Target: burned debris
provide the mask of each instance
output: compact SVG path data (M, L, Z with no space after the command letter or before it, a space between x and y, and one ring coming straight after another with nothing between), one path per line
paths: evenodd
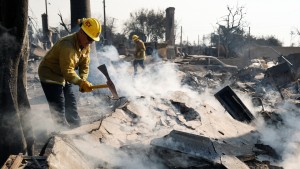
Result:
M9 157L4 164L1 169L17 169L21 168L28 169L45 169L49 168L47 161L47 158L43 156L26 156L21 153L22 154L16 155L10 155Z
M253 145L243 144L243 151L239 150L242 149L236 144L232 144L225 142L221 142L217 140L212 140L206 137L183 132L174 130L167 135L161 138L156 139L152 140L150 144L152 145L156 153L163 159L165 164L170 168L200 168L198 169L215 168L219 169L228 168L240 168L238 169L258 168L266 165L265 169L266 168L282 168L271 165L265 161L263 162L257 160L253 151ZM262 150L267 154L273 156L278 157L276 153L271 147L264 145L257 144L254 146ZM185 161L185 163L181 163L178 161Z
M183 115L186 121L197 120L201 121L200 115L192 108L187 107L184 103L177 102L172 100L170 100L171 104L175 106L175 107L180 113L181 114Z
M92 94L90 101L83 98L84 102L90 102L99 99L101 103L81 105L81 109L87 111L82 114L83 124L80 128L45 135L51 137L36 145L40 148L39 156L12 156L5 165L9 167L25 165L29 168L129 168L179 168L183 169L196 168L201 169L214 168L221 169L225 168L232 169L282 168L279 163L283 157L274 145L266 145L263 139L264 133L256 130L257 120L263 120L266 126L278 129L285 127L286 121L277 108L280 103L265 97L269 91L265 88L270 87L273 92L281 96L279 101L288 100L298 106L299 94L299 83L297 79L296 59L289 59L294 57L279 58L278 64L268 67L267 63L260 62L258 66L254 64L239 70L234 66L224 63L215 57L193 56L187 56L182 58L169 58L171 63L176 69L176 76L180 77L179 86L184 88L183 90L173 89L168 92L167 96L162 94L137 95L145 92L144 86L138 89L142 92L127 98L118 95L122 93L131 94L126 92L117 93L117 85L108 86L115 100L108 97L102 97ZM167 62L157 64L150 62L148 74L157 75L159 71ZM253 107L247 107L244 99L240 98L236 92L240 92L249 96ZM107 80L111 80L106 68L102 66L98 67ZM30 75L28 82L31 86L39 80ZM133 81L142 81L146 84L150 81L137 76ZM122 61L111 64L116 69L122 66ZM34 53L38 56L40 51L36 48ZM267 156L269 160L264 160L261 156ZM126 82L133 86L138 83ZM35 97L32 101L37 101L40 97ZM275 161L279 166L270 164ZM34 68L29 72L34 75ZM37 91L38 87L33 88L33 92ZM166 89L170 86L164 84ZM193 93L186 95L187 91ZM209 91L209 95L204 95Z
M166 35L156 35L148 31L147 36L144 31L127 29L131 36L128 40L123 34L115 34L113 30L114 17L108 26L104 20L103 31L101 21L91 25L93 18L82 18L80 33L72 35L77 42L70 58L75 59L67 61L70 65L65 70L51 71L55 75L64 73L59 79L63 80L58 90L68 82L79 83L80 92L86 92L84 96L76 90L70 89L72 98L79 97L79 101L68 99L63 100L58 94L59 105L71 103L76 106L71 110L67 107L58 116L69 116L69 111L77 112L77 103L81 121L75 126L62 126L49 122L55 108L47 105L44 95L40 95L42 78L37 78L37 69L39 62L60 35L58 30L48 30L47 3L46 1L46 14L42 14L44 36L33 37L33 27L28 26L30 51L26 50L28 45L26 29L22 28L23 33L17 33L25 39L20 41L24 49L17 62L9 62L20 64L17 73L8 78L8 82L17 82L11 79L18 79L17 89L14 83L4 85L4 89L12 89L14 104L17 114L16 119L23 118L22 97L29 104L24 112L32 108L29 116L34 128L35 142L25 140L26 130L25 120L18 121L16 125L9 125L8 127L22 126L19 131L21 149L31 149L34 143L35 151L27 154L15 154L9 156L2 168L47 169L121 169L125 168L178 169L208 169L212 168L221 169L280 169L299 159L299 133L292 131L300 129L297 125L300 104L299 59L300 54L282 55L271 47L280 56L276 62L253 48L255 38L251 36L245 36L243 29L238 25L234 37L242 40L231 44L225 34L229 29L218 23L218 31L211 34L210 47L205 47L207 37L203 37L203 46L197 45L191 46L188 40L182 44L182 36L180 40L180 46L175 44L174 6L166 9L166 18L160 17L166 22L165 27L159 26ZM81 1L81 8L71 0L71 26L73 30L77 16L90 16L90 5L88 1ZM88 81L97 76L93 74L88 78L89 64L102 63L98 68L104 77L105 84L93 85ZM142 63L143 71L137 75L131 66L132 56L146 53L151 56L146 60L144 55L146 67L140 57L133 60ZM16 134L12 132L3 132L4 136L2 150L10 150L5 155L23 150L12 151L13 139L4 139ZM143 45L143 49L134 51L131 41L137 32L141 38L153 41ZM22 4L22 22L16 22L10 26L26 25L27 9L28 1ZM53 62L44 57L50 62L44 69L49 69L54 62L58 63L57 67L62 67L62 56ZM70 73L79 73L73 80L63 78ZM24 73L28 52L29 58L28 77ZM113 55L107 54L117 43L119 48ZM57 85L56 80L44 78L51 86ZM9 13L3 13L5 22L10 20L9 10L5 11ZM234 50L246 47L247 54ZM64 28L68 31L61 14L59 14ZM4 131L8 122L3 118ZM103 43L93 43L103 37ZM104 88L109 89L105 91L91 91ZM89 52L95 56L89 61ZM52 96L55 92L49 92L48 99ZM24 94L14 98L20 91ZM5 56L5 61L14 61ZM14 3L3 3L8 7ZM27 95L24 85L28 89L29 99ZM107 69L104 63L111 63ZM70 51L63 48L58 48L62 51ZM101 46L101 52L95 49ZM189 51L197 55L188 55ZM15 70L15 64L9 68ZM214 55L216 56L205 56L200 54ZM254 57L253 53L262 56ZM116 74L108 74L108 70ZM295 155L295 159L287 160ZM250 56L250 47L253 52ZM103 5L105 14L105 1ZM21 84L22 90L18 90ZM87 61L84 65L80 63ZM134 77L130 76L134 72ZM111 41L115 38L116 42Z
M243 103L240 99L233 91L228 85L221 90L215 94L215 96L218 100L225 108L231 116L235 119L240 121L250 123L253 119L254 121L254 117L248 109Z
M100 99L102 103L81 105L81 109L87 111L82 115L84 124L79 128L55 134L40 147L40 156L34 156L26 157L28 167L35 165L41 168L59 168L63 166L67 168L122 168L123 164L133 168L143 166L158 165L151 168L180 168L184 169L193 168L205 169L210 168L254 168L282 168L279 163L283 156L274 146L263 143L263 134L255 128L257 120L263 120L267 126L279 129L285 127L286 121L277 108L281 101L288 101L297 107L300 96L298 82L293 71L288 63L282 63L269 68L264 67L253 71L247 71L247 68L232 74L215 72L210 70L206 71L177 71L181 78L180 84L200 96L195 99L182 91L172 91L165 95L135 96L118 100L116 104L108 98L94 97L92 99ZM272 100L266 96L270 89L277 96L283 95L279 100ZM240 92L249 96L253 107L248 107L245 99L239 97ZM29 76L29 86L36 82L33 76ZM211 97L204 95L208 88L212 92ZM270 160L265 160L260 156L267 156ZM102 108L100 113L99 107L107 107L106 109ZM33 101L37 101L39 97L35 97ZM250 76L243 76L249 72ZM122 163L127 159L126 164ZM37 86L33 89L38 90ZM138 163L135 159L139 159Z
M111 111L110 116L102 116L101 121L96 120L101 118L94 116L85 122L85 126L74 131L67 131L62 135L55 135L44 150L44 157L53 162L47 164L56 163L57 158L62 158L67 160L64 151L72 154L77 161L73 163L73 167L76 166L94 168L122 168L122 164L117 164L113 161L97 154L105 150L104 146L111 146L113 152L117 152L117 156L124 153L131 158L135 158L137 154L142 157L148 162L142 161L143 165L147 164L151 165L155 163L162 168L180 168L184 169L193 168L203 169L208 168L257 168L261 167L272 168L280 168L267 161L262 160L257 156L264 155L275 159L280 159L277 152L270 146L261 144L260 139L261 133L253 131L252 122L259 118L256 114L251 112L244 103L244 100L239 98L235 91L239 91L250 94L253 99L254 106L260 107L259 116L265 117L264 121L270 121L269 125L273 125L283 119L275 112L269 111L268 107L268 103L263 96L263 92L258 94L256 85L259 80L248 81L249 83L242 82L237 78L230 84L219 90L216 88L222 83L229 80L228 76L224 76L211 72L209 76L203 76L194 72L184 73L194 79L192 83L185 81L181 81L182 84L187 84L196 92L202 94L206 88L210 88L215 91L214 96L230 115L233 119L223 117L219 119L215 117L211 119L207 115L216 115L220 113L213 113L218 109L213 105L202 103L196 106L191 106L184 94L179 92L168 98L159 98L144 96L132 98L130 102L124 106L117 108L108 109L105 111ZM146 117L144 114L145 108L140 109L137 105L143 103L147 103L147 112L151 112ZM99 152L92 155L89 151L91 145L96 145L95 149ZM241 128L247 128L243 135L236 135L232 134L241 132ZM230 121L229 128L222 126L226 121ZM88 137L92 137L93 142L87 141ZM150 114L152 122L147 122ZM153 133L157 134L154 138Z
M162 138L152 140L150 144L155 147L157 152L161 154L161 157L165 159L168 162L174 161L178 160L179 161L191 159L191 161L195 160L194 163L187 162L187 166L183 168L194 167L203 167L214 166L214 164L220 164L220 158L215 150L213 144L209 138L204 137L178 131L173 130L167 135ZM175 158L176 160L170 158L171 157Z

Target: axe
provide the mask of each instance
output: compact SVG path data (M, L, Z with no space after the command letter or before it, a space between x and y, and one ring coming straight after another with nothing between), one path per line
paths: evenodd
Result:
M113 99L119 99L119 97L116 90L115 86L111 80L109 75L105 64L103 64L99 66L98 65L98 69L103 73L107 80L107 85L113 96Z

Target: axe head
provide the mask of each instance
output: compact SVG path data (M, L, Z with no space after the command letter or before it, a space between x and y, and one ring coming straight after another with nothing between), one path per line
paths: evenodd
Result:
M107 83L108 86L110 90L113 95L114 99L119 99L119 97L116 90L115 86L111 80L109 75L105 64L101 64L103 65L98 66L98 68L104 75L109 83Z
M98 66L98 69L103 73L107 80L110 80L110 78L105 64L101 64L103 65Z

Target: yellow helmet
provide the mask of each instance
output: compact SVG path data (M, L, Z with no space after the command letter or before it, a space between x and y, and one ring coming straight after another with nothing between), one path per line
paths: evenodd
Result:
M82 21L81 29L91 38L96 41L99 41L100 40L99 36L101 32L101 25L99 21L97 19L93 18L83 18Z
M132 40L137 40L139 37L140 36L134 35L132 36Z

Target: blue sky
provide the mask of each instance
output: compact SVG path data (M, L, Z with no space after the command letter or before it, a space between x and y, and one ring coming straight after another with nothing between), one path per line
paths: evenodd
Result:
M221 17L228 14L227 5L231 7L241 6L245 7L244 11L246 12L245 18L250 28L252 36L274 36L284 43L284 46L289 46L292 42L298 46L300 37L296 35L291 36L290 32L300 28L299 20L300 12L299 8L300 4L300 0L214 0L133 0L106 0L106 17L115 18L114 22L118 33L122 30L124 22L129 18L129 14L142 8L158 10L164 10L169 7L175 7L175 18L179 27L182 26L183 30L183 40L188 40L193 43L193 42L198 43L198 36L202 44L202 37L206 36L215 30L217 26L216 23L221 20ZM70 22L70 0L48 0L48 9L49 27L55 27L59 25L60 19L57 13L61 12L66 22ZM29 15L37 20L39 28L41 26L41 14L45 12L45 1L41 0L29 0ZM103 21L103 0L90 0L92 17L95 17Z

